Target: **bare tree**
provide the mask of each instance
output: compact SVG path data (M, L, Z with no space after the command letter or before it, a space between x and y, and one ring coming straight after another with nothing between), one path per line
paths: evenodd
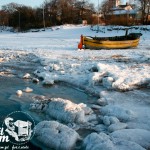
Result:
M140 0L141 4L142 20L142 23L145 24L149 23L148 22L148 16L150 12L150 0Z

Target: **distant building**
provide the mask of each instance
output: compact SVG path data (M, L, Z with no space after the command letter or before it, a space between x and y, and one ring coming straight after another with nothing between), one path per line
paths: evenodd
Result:
M109 24L120 25L130 25L134 24L137 18L137 12L139 12L135 9L134 8L134 4L132 5L128 3L127 2L124 6L123 4L121 5L119 4L123 3L123 2L119 0L115 0L115 2L116 6L113 7L110 12L106 17L106 20L107 18Z

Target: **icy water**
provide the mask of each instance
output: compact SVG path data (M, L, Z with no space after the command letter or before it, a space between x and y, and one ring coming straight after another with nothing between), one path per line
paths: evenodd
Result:
M16 96L16 91L26 89L24 88L29 87L33 89L33 91L32 93L49 97L59 97L70 100L76 103L84 103L89 104L96 100L97 99L91 96L90 96L79 90L75 89L68 85L64 85L63 83L58 84L60 85L48 86L43 86L41 83L37 84L32 83L32 81L30 80L24 80L19 78L13 77L0 77L0 115L0 122L1 126L6 116L15 111L24 111L28 113L28 111L37 122L35 123L38 123L38 119L36 118L36 114L32 113L28 110L30 102L31 101L27 101L27 99L15 100L12 98L10 97L15 96ZM40 149L36 147L30 143L29 142L30 149L38 150Z
M94 98L91 96L90 96L79 90L75 89L68 85L65 85L62 83L58 85L50 86L44 86L40 84L35 84L31 82L33 81L28 80L24 80L19 78L11 77L12 78L4 77L0 77L0 115L1 113L0 119L0 123L2 123L3 119L10 113L14 111L20 110L20 103L22 102L10 100L11 95L15 95L17 90L22 90L26 88L27 87L29 87L33 89L33 91L32 93L49 97L53 97L57 98L58 97L70 100L73 102L78 103L82 103L82 102L87 104L92 102L96 100L96 98Z

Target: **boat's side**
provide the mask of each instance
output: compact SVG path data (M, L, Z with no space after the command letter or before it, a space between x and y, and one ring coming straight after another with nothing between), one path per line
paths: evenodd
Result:
M94 40L94 39L83 36L83 40L82 38L83 41L82 41L85 48L92 49L104 49L102 48L107 49L122 49L134 47L138 47L137 46L139 43L139 38L133 40L129 40L115 41L103 40L105 41L101 40Z

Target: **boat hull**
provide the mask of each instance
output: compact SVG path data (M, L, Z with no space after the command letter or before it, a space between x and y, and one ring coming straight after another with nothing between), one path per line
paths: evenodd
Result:
M140 38L135 39L133 40L129 40L115 41L103 40L105 41L99 40L95 40L91 38L86 38L88 37L83 36L82 42L83 44L85 49L97 49L95 50L100 49L124 49L137 47L139 43Z

